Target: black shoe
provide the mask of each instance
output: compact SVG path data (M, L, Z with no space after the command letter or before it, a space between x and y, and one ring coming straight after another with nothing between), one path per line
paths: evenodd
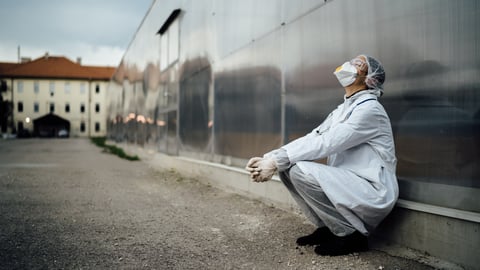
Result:
M314 245L318 245L327 242L331 238L334 236L327 227L322 227L317 229L312 233L312 234L298 238L296 241L297 245L301 246Z
M355 252L368 251L368 241L367 237L363 235L360 232L356 231L354 233L343 237L333 236L329 241L318 246L314 248L315 253L321 255L335 256L344 255L350 254Z

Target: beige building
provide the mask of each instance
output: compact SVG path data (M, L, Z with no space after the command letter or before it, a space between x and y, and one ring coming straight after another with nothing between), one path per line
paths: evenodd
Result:
M66 130L71 137L104 136L106 132L106 93L108 83L115 69L111 67L104 67L82 66L80 61L74 62L64 57L46 55L35 60L17 64L13 63L0 63L0 79L2 83L0 118L1 133L14 133L20 136L27 136L56 137L65 135Z

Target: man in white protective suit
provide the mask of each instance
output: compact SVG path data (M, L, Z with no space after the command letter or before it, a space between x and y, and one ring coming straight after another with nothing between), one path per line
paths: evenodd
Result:
M262 157L254 157L249 160L246 167L252 180L256 182L269 181L277 170L280 178L304 213L318 228L311 234L297 239L297 245L314 245L316 254L333 256L368 250L367 237L374 229L390 212L398 199L398 186L395 173L396 167L395 147L389 117L378 100L383 93L383 84L385 80L385 72L380 62L374 58L366 55L360 55L338 67L334 73L345 90L344 102L328 115L324 122L308 134L266 154ZM327 158L327 165L313 161Z

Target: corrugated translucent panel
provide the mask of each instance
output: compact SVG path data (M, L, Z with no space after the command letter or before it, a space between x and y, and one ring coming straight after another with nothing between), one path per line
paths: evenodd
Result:
M337 66L361 53L369 54L379 59L386 68L385 94L380 100L390 116L395 137L401 198L410 200L465 210L480 212L480 200L476 199L480 192L480 83L480 36L476 28L480 23L480 4L474 0L452 1L421 0L417 1L374 0L356 1L351 0L247 1L222 0L200 1L166 1L156 1L131 43L113 80L117 94L109 94L109 137L154 147L165 153L185 155L242 166L249 157L262 154L307 133L321 123L325 117L343 101L344 91L332 73ZM173 10L182 9L178 19L178 48L162 49L160 38L156 33ZM161 68L162 58L171 59L179 58Z

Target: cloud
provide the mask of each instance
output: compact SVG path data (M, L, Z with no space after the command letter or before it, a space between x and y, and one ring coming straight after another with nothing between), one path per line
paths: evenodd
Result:
M153 0L81 0L46 0L42 1L30 0L17 0L13 1L0 1L0 8L0 61L17 61L17 46L21 46L21 55L35 58L40 57L48 51L51 55L64 55L74 60L78 57L82 57L84 64L99 65L109 65L114 66L118 65L124 52L135 33Z
M100 45L96 45L85 43L71 43L66 46L66 48L60 48L36 46L20 46L21 53L21 57L28 57L34 59L42 56L46 53L57 56L64 56L73 61L77 61L77 57L81 57L83 65L108 66L112 66L115 67L119 65L120 61L124 54L125 50L124 48L115 46ZM9 62L17 62L18 58L17 45L11 43L8 44L0 43L0 61Z
M74 55L75 51L82 51L84 55L80 55L76 56L82 58L82 64L87 65L101 65L118 66L123 55L126 49L120 47L110 46L101 46L88 44L84 43L85 44L77 44L72 46L72 52L68 55ZM71 60L76 61L76 57Z

